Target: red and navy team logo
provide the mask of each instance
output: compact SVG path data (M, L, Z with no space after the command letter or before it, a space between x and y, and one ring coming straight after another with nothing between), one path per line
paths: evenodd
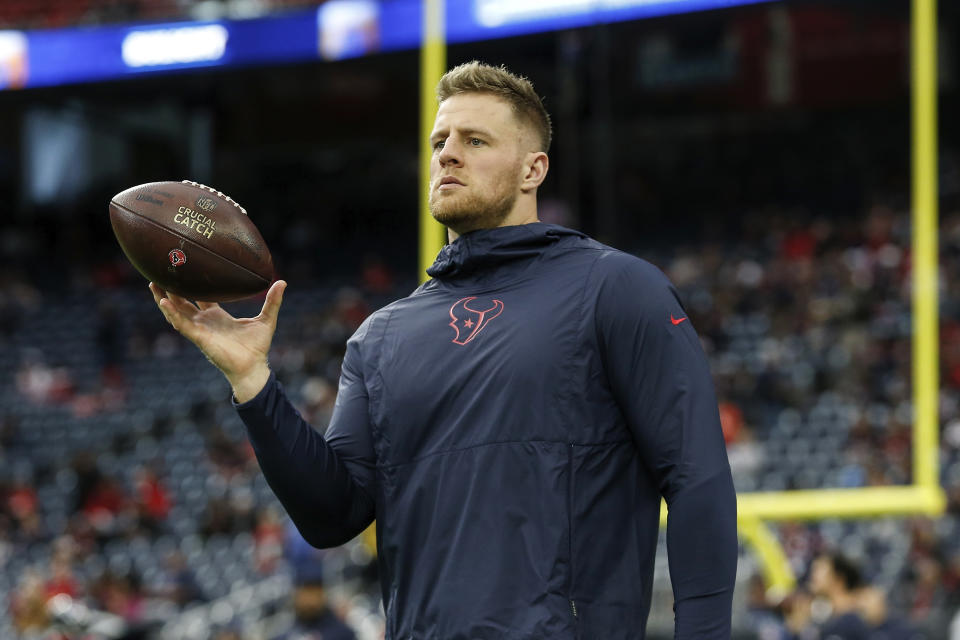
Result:
M180 249L174 249L169 252L168 257L171 265L175 267L181 266L186 263L186 256L184 252Z
M457 301L450 309L451 322L448 324L457 332L452 342L459 345L464 345L472 341L487 324L502 313L504 306L502 301L494 299L491 306L487 309L479 310L468 305L475 300L477 296L470 296Z

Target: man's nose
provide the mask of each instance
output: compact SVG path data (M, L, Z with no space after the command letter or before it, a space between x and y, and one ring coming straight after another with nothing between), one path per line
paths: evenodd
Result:
M462 151L452 139L449 139L445 141L438 155L438 160L441 166L446 166L451 164L456 165L460 165L462 162Z

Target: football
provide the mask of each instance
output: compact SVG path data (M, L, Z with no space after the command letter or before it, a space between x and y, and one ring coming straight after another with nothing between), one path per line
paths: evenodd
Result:
M185 180L147 183L127 189L112 198L109 207L112 228L126 257L143 276L165 290L192 300L211 302L226 302L251 296L266 289L275 278L272 257L260 233L248 217L246 210L233 200L217 190L195 182Z

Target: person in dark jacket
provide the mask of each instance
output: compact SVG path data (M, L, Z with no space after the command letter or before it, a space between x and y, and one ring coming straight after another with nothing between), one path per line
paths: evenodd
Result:
M820 637L826 640L868 640L869 629L860 614L858 598L859 589L863 588L863 582L859 568L849 559L838 553L824 553L815 558L811 566L809 583L812 593L830 604L830 617L820 625Z
M432 134L430 205L433 216L447 227L449 240L428 272L432 278L410 295L372 314L348 342L335 409L324 438L298 415L266 361L286 282L274 283L257 318L236 320L215 304L190 302L151 286L156 301L169 323L197 344L230 381L236 404L266 478L306 540L318 547L341 545L375 520L388 640L568 639L611 640L643 638L650 606L661 497L668 503L667 545L675 602L676 638L728 638L737 555L736 504L710 373L697 335L669 280L649 263L591 240L580 232L538 222L536 193L547 173L551 130L549 116L529 82L503 69L475 62L453 68L438 84L439 107Z
M356 640L356 634L334 612L329 606L324 584L322 565L316 560L304 562L294 568L294 584L293 603L294 622L291 628L275 640Z

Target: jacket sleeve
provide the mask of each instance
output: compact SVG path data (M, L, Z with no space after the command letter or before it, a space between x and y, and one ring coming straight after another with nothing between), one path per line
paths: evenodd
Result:
M607 254L597 267L603 275L599 283L596 318L601 357L615 398L623 413L645 466L654 478L668 506L667 548L675 602L675 638L730 638L732 598L737 562L736 497L719 420L717 403L709 369L697 335L666 276L650 264L623 254Z
M338 394L326 437L322 436L307 423L292 405L274 374L255 398L235 406L244 424L259 463L268 483L305 539L315 547L328 547L343 544L365 529L375 518L375 459L370 432L367 391L363 380L359 341L356 336L349 341L341 372Z

